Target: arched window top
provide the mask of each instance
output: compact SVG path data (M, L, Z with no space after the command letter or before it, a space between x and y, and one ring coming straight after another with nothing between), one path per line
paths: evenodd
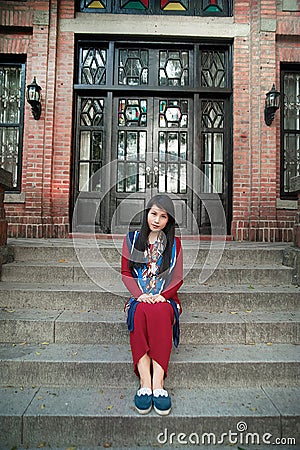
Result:
M172 14L179 15L206 16L232 16L232 0L79 0L79 12L103 13L130 14L150 14L168 15Z

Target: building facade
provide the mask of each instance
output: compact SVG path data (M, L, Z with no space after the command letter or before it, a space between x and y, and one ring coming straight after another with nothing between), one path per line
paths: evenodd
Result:
M69 237L71 233L124 233L129 222L138 224L146 201L155 193L168 192L174 199L178 224L183 234L212 234L212 222L226 221L225 232L236 240L265 241L291 241L297 210L297 197L290 184L290 179L300 173L300 0L266 0L246 2L242 0L182 0L178 1L158 0L84 0L0 1L1 28L0 33L0 166L13 172L14 188L5 194L5 207L10 237ZM41 89L41 115L35 118L26 99L27 87L34 78ZM274 85L280 93L280 106L272 122L267 124L265 118L266 94Z

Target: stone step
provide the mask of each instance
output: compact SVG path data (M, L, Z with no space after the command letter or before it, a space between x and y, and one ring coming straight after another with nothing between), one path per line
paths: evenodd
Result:
M1 308L0 313L0 343L38 343L46 341L50 343L75 344L123 344L128 342L128 331L125 321L124 313L112 311L98 311L76 312L57 310L45 310L27 309L13 310ZM204 312L184 313L181 317L181 344L231 344L276 343L300 343L300 312L254 312L250 310L240 312L236 311L217 313Z
M104 260L108 262L119 262L121 257L122 239L112 240L94 240L82 239L73 241L72 239L10 239L9 244L13 250L16 261L55 261L64 260L68 261L101 262ZM227 264L240 264L238 263L259 265L276 263L282 264L284 252L291 244L277 243L260 243L216 242L207 242L182 239L184 259L187 264L194 263L204 263L207 258L215 261L221 259L222 263Z
M95 344L53 344L49 343L29 344L23 343L17 344L0 344L0 377L2 385L15 385L24 386L39 385L44 386L95 387L99 386L114 387L136 386L137 378L133 372L131 354L129 345ZM215 345L180 345L178 349L173 349L170 362L168 382L170 387L205 388L209 386L230 387L238 386L242 387L259 386L263 384L274 386L296 385L299 381L299 346L290 344L257 344L253 345L235 344Z
M97 285L91 284L87 285L74 283L67 285L44 283L16 283L0 282L0 307L11 309L34 308L80 311L94 310L103 311L122 311L125 300L129 295L122 284L115 285L113 291L101 289ZM183 306L184 312L201 312L238 311L249 310L274 312L279 311L300 311L299 297L300 289L295 286L261 286L256 283L245 285L231 286L210 286L206 285L188 286L184 283L178 294Z
M148 416L141 416L134 410L133 399L135 388L123 388L105 389L100 383L95 387L70 388L49 386L41 387L4 387L0 389L1 431L0 446L18 447L21 443L27 448L52 446L65 448L83 446L88 450L92 447L103 448L143 448L147 449L164 448L180 448L184 445L189 448L195 445L212 445L216 448L245 448L246 441L256 445L252 448L265 448L259 444L288 443L296 449L300 438L299 427L300 412L299 391L294 387L272 387L264 385L256 388L247 387L233 388L228 387L185 388L169 389L173 406L171 414L166 417L160 417L152 410Z
M55 262L43 262L39 261L35 262L17 262L6 264L2 267L2 281L11 283L20 282L37 283L35 282L68 284L71 283L94 283L101 287L112 289L118 282L119 286L122 282L119 266L110 265L102 263L97 264L87 263L82 267L79 263ZM188 285L201 284L206 283L210 285L222 285L229 286L243 284L262 284L274 286L279 285L288 285L292 284L293 269L285 266L270 265L258 266L229 266L225 267L205 266L194 264L193 266L184 270L184 283Z

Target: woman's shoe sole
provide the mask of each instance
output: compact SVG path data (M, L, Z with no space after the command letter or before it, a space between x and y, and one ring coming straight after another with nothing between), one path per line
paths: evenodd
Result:
M147 409L143 410L139 409L135 406L136 411L140 414L143 415L145 415L151 412L152 406L151 406Z
M170 408L167 410L161 410L157 409L154 405L154 409L156 413L162 416L168 415L170 413L172 408Z

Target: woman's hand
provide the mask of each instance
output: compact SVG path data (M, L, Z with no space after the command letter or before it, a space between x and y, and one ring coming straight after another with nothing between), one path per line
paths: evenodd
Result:
M148 294L144 293L140 295L137 299L138 302L149 303L153 304L153 299L154 297Z
M153 297L153 303L167 302L166 301L166 300L162 295L158 294L154 296Z

